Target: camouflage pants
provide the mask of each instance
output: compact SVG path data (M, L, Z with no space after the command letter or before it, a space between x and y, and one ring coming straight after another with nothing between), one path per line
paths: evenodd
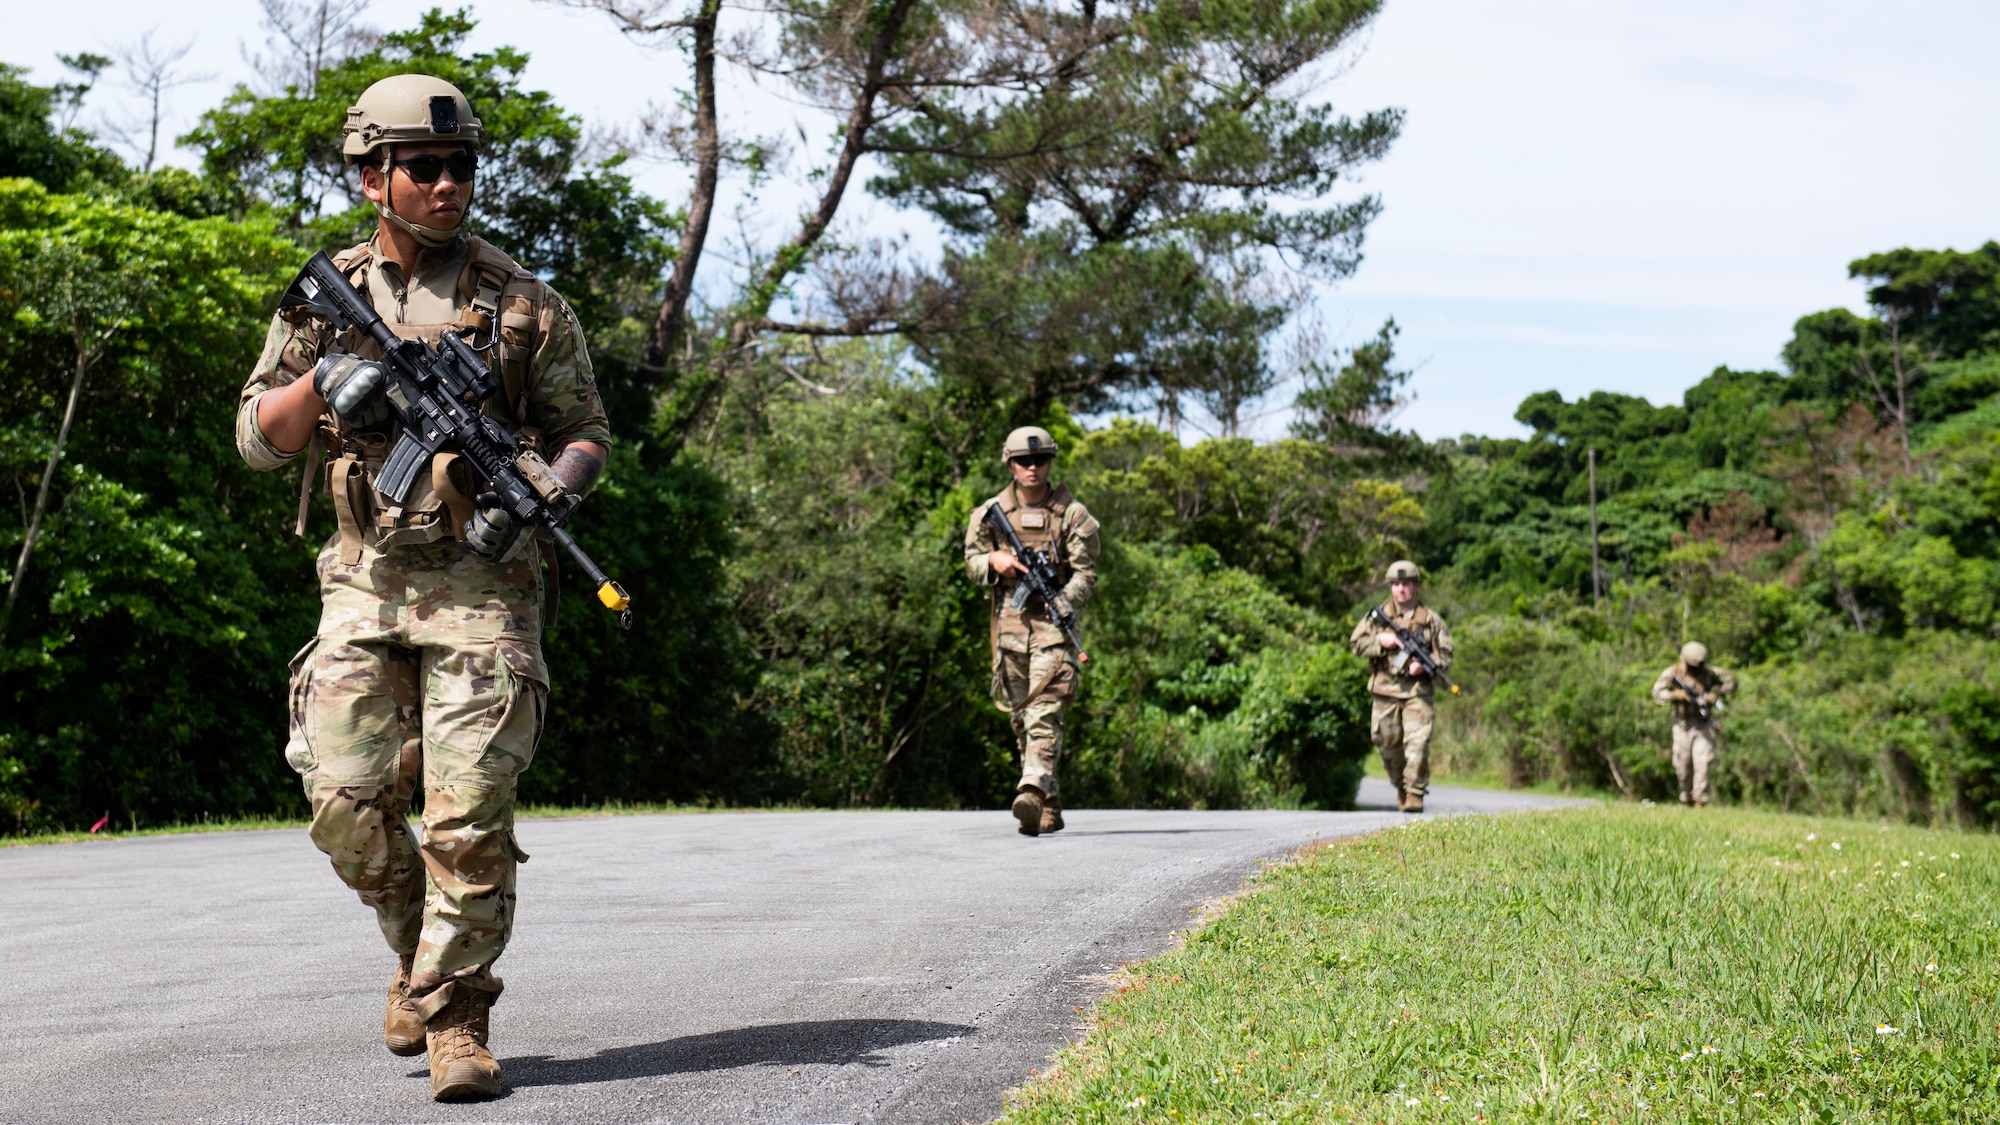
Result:
M540 580L533 558L498 567L463 555L453 541L364 553L358 566L339 563L337 536L318 557L323 612L317 637L293 660L287 761L301 774L312 811L311 840L330 857L337 875L371 907L392 950L415 956L410 993L426 1019L449 1002L454 983L497 992L490 968L506 946L513 918L516 862L527 858L513 836L515 782L532 757L542 724L548 679L540 651ZM421 842L412 836L406 817L418 783L425 793Z
M1433 732L1434 706L1428 697L1400 699L1377 695L1373 697L1372 738L1379 751L1389 779L1409 794L1420 797L1427 792L1429 776L1428 746Z
M1061 757L1063 715L1077 687L1078 673L1066 646L1038 646L1025 651L1000 650L996 675L1000 692L1008 706L1023 768L1017 787L1034 786L1050 797L1059 796L1057 770Z
M1672 760L1679 781L1680 799L1683 803L1707 803L1711 798L1710 772L1717 755L1714 728L1709 724L1676 720L1672 734Z

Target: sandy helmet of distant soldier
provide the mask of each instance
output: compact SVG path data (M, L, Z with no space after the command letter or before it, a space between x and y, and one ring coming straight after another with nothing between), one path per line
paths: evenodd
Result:
M386 194L399 144L463 144L468 152L476 154L483 139L482 125L464 94L453 84L432 76L412 73L389 77L373 83L347 111L342 148L344 159L357 166L372 165L381 168L385 178L385 199L375 205L379 216L410 234L425 246L441 246L456 238L471 205L472 183L460 183L462 203L459 223L444 231L411 223L394 212Z
M1413 581L1421 581L1421 571L1417 564L1409 560L1399 560L1392 563L1387 569L1384 580L1392 583L1400 580Z
M1680 648L1680 657L1683 664L1689 668L1697 668L1705 665L1709 656L1707 648L1699 642L1689 642Z
M1003 462L1008 462L1018 457L1046 454L1052 456L1058 452L1057 443L1046 429L1036 426L1028 426L1015 429L1007 436L1003 448Z

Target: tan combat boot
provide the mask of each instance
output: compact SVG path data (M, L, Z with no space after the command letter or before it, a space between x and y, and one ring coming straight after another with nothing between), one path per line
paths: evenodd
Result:
M425 1022L410 1001L408 995L408 985L412 968L413 956L399 955L398 969L389 986L384 1021L384 1042L391 1054L407 1057L423 1054L427 1051Z
M1011 810L1019 825L1019 832L1024 835L1037 836L1041 832L1044 814L1043 792L1036 786L1022 786L1012 804Z
M1424 798L1422 794L1416 793L1410 793L1402 806L1402 811L1409 813L1422 813Z
M462 982L454 985L452 998L427 1024L428 1055L435 1101L474 1100L495 1097L503 1092L500 1067L487 1047L490 1008L497 994L467 987Z
M1060 831L1064 826L1060 801L1058 797L1050 797L1045 800L1039 824L1039 833L1050 834Z

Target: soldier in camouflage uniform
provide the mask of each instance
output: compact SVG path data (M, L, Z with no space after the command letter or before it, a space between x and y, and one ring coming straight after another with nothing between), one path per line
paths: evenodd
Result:
M1717 756L1717 732L1713 709L1722 697L1733 693L1737 687L1732 673L1709 664L1706 645L1690 641L1680 650L1680 662L1662 671L1651 692L1655 702L1672 708L1674 718L1671 753L1679 784L1680 803L1703 808L1711 799L1710 771ZM1707 718L1700 713L1702 705L1711 709Z
M1064 827L1057 775L1062 749L1064 712L1078 684L1078 655L1044 605L1034 600L1018 610L1010 603L1024 569L984 520L987 507L998 506L1026 547L1053 555L1066 607L1058 607L1058 613L1082 609L1095 587L1100 546L1098 522L1062 487L1048 483L1058 446L1048 432L1038 426L1013 430L1003 446L1003 460L1015 482L972 512L964 545L966 574L974 583L991 588L992 696L1010 714L1023 767L1012 809L1022 834L1032 836L1059 831Z
M1433 733L1435 713L1432 698L1435 688L1432 671L1404 649L1394 632L1379 628L1366 616L1356 626L1349 641L1355 655L1370 661L1370 691L1373 698L1372 735L1390 780L1396 787L1399 811L1422 812L1429 779L1428 747ZM1412 561L1393 562L1386 574L1393 595L1381 608L1399 626L1421 637L1437 662L1437 671L1449 669L1454 646L1444 619L1419 601L1420 570Z
M373 341L300 314L280 314L242 394L236 434L240 453L257 470L279 470L303 453L299 533L314 485L330 493L339 526L316 562L323 609L317 636L292 661L288 762L301 774L312 811L311 838L370 908L398 961L385 1014L384 1042L396 1055L428 1054L436 1099L496 1096L503 1087L487 1041L488 1010L503 988L491 968L507 943L514 913L516 864L527 859L513 833L514 788L535 751L549 689L541 642L545 595L537 541L509 513L479 498L462 459L439 453L405 504L393 506L371 484L398 432ZM458 331L487 357L500 390L484 409L551 460L565 486L581 495L603 470L610 438L582 332L564 300L497 249L460 231L473 186L481 128L462 92L435 77L404 75L377 82L349 110L343 145L379 215L375 236L335 257L335 263L399 336L429 340ZM406 816L419 783L424 793L422 840L413 837Z

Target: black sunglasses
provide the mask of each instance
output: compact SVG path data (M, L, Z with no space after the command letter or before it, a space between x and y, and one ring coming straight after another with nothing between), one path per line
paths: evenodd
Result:
M456 183L469 183L477 171L477 158L469 153L458 153L447 157L432 155L422 155L393 161L394 166L404 168L412 182L422 185L434 184L447 169Z
M1018 456L1011 459L1015 463L1027 467L1034 468L1049 465L1054 459L1054 454L1033 454Z

